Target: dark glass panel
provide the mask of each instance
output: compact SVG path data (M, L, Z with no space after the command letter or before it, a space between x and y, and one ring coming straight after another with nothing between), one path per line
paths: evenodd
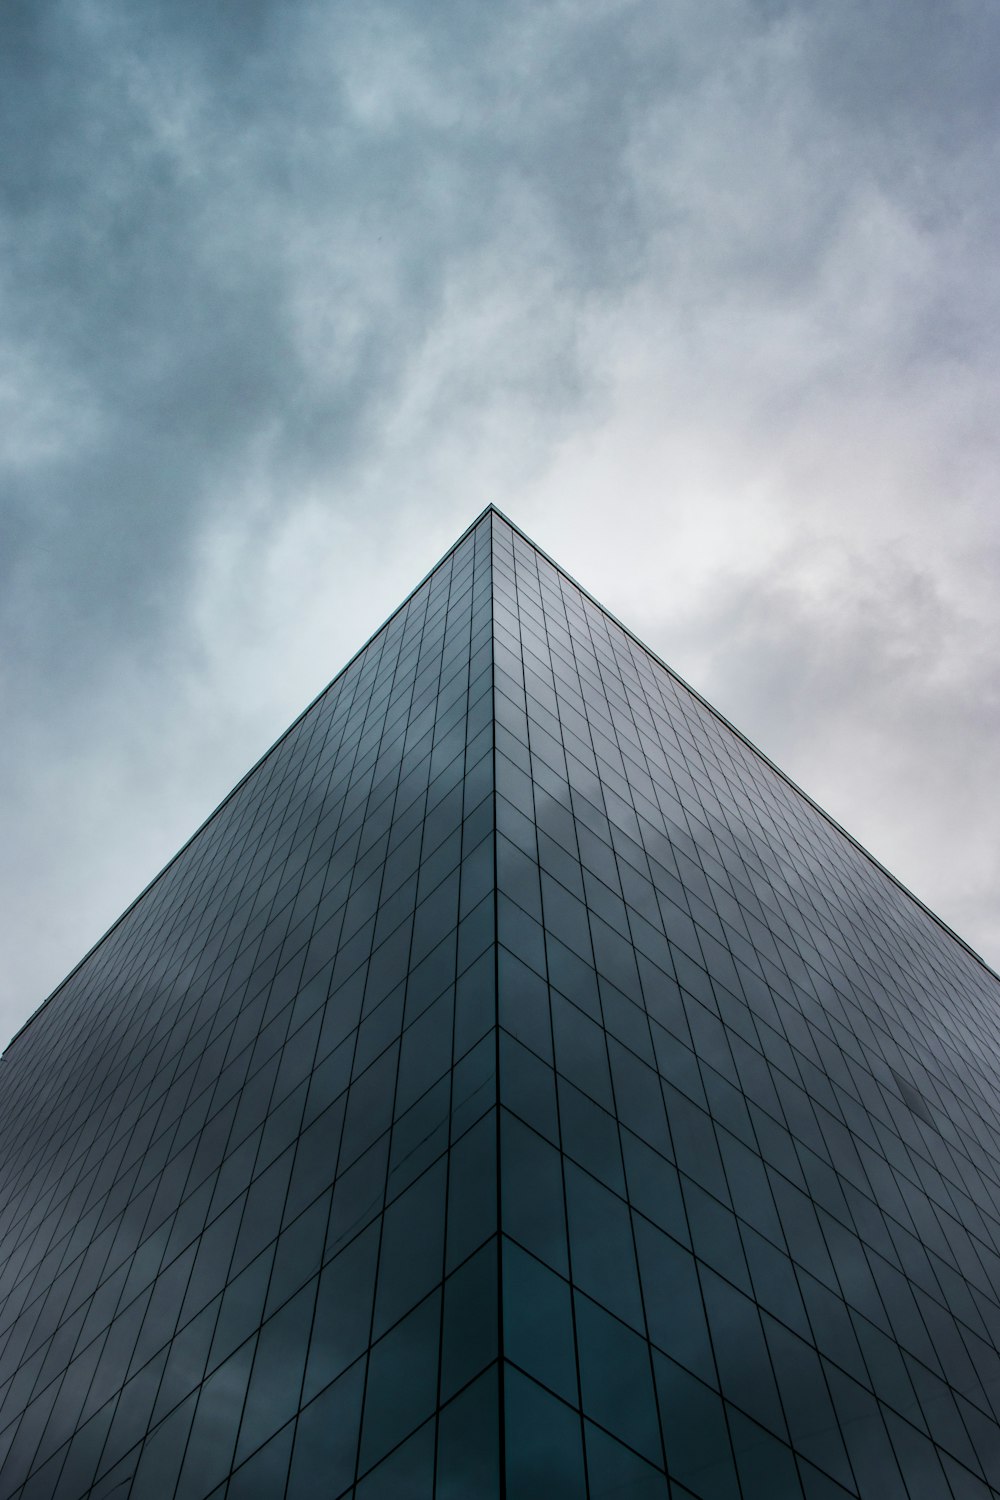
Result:
M288 1483L287 1500L311 1500L316 1492L317 1475L322 1475L330 1496L337 1496L351 1485L355 1473L366 1360L360 1359L300 1411L295 1430L294 1447Z
M570 1236L570 1253L573 1281L589 1295L600 1300L616 1314L638 1329L643 1327L643 1317L628 1208L626 1204L584 1172L567 1162L565 1169L567 1208Z
M497 1125L495 1112L491 1111L456 1141L451 1152L448 1182L448 1213L446 1247L446 1269L450 1270L460 1263L487 1238L497 1232Z
M466 1500L473 1495L478 1500L500 1500L498 1393L497 1371L494 1366L440 1411L435 1500Z
M665 1475L634 1452L591 1422L585 1424L588 1473L591 1497L624 1494L639 1500L664 1500L671 1493Z
M409 1314L371 1350L361 1432L360 1467L363 1473L405 1437L434 1410L437 1390L441 1293L437 1292Z
M442 1336L440 1396L446 1402L497 1356L498 1324L498 1273L496 1241L491 1241L460 1266L445 1282Z
M566 1219L563 1198L562 1168L558 1151L504 1110L501 1118L502 1202L502 1221L504 1228L532 1253L565 1277L568 1273Z
M549 1500L554 1494L580 1495L587 1494L580 1415L508 1365L504 1372L506 1455L506 1473L508 1493L517 1495L525 1500Z
M528 1374L570 1403L577 1404L579 1398L576 1365L572 1299L569 1284L531 1256L506 1239L503 1245L504 1355Z
M247 1391L236 1461L241 1462L293 1416L299 1406L317 1286L315 1279L264 1323L259 1335L251 1380Z
M360 1481L354 1492L356 1500L419 1500L432 1492L434 1463L434 1422L428 1422L424 1427Z
M665 1493L654 1442L649 1353L675 1496L930 1495L982 1500L1000 1481L996 1391L1000 1382L1000 1132L996 980L786 781L496 514L487 515L235 791L12 1045L0 1083L0 1490L22 1500L111 1500L138 1466L133 1500L190 1490L224 1500L242 1361L261 1333L230 1496L281 1493L295 1426L291 1493L308 1495L318 1466L334 1499L353 1491L368 1347L376 1320L360 1495L496 1490L498 1292L506 1326L507 1490L525 1494ZM391 1344L446 1275L443 1307L395 1362ZM576 1323L567 1319L570 1272L582 1295ZM589 1415L574 1411L578 1353ZM502 1287L495 1258L498 1230L508 1239Z
M360 1355L369 1343L379 1239L377 1226L372 1225L355 1238L326 1265L320 1277L303 1392L306 1401L331 1382Z
M178 1500L199 1500L229 1473L232 1462L249 1378L254 1360L255 1339L251 1339L225 1361L204 1383L200 1390L183 1464L175 1494Z
M445 1163L441 1161L422 1176L386 1209L383 1221L378 1281L372 1337L376 1339L431 1290L443 1277L446 1178Z
M577 1294L574 1299L580 1368L580 1382L584 1412L654 1464L661 1460L661 1446L649 1347L644 1339L588 1298Z
M225 1500L258 1500L264 1496L283 1496L289 1470L289 1463L295 1426L294 1422L290 1422L235 1472L229 1482L228 1488L221 1492L219 1500L225 1495Z
M655 1350L653 1355L657 1396L668 1470L672 1479L677 1478L706 1500L740 1500L740 1492L723 1401L716 1393L675 1362Z

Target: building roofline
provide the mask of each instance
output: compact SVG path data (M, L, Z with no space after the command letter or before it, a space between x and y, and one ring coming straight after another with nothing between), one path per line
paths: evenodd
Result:
M694 688L623 622L494 504L486 508L491 510L621 630L631 640L774 772L833 828L841 835L995 979L1000 980L1000 974L965 940L915 894L827 811L806 792L763 751Z
M916 895L754 743L705 698L497 506L489 502L399 604L256 761L66 975L13 1034L0 1057L1 1062L14 1044L168 871L317 704L402 611L447 560L488 515L494 514L597 608L662 669L763 762L984 969L1000 982L1000 976L982 956Z
M13 1034L0 1055L1 1063L14 1044L185 852L265 762L376 639L409 604L414 597L491 511L496 511L496 507L487 505L410 591L403 600L365 641L326 685L316 695L254 763L145 886Z

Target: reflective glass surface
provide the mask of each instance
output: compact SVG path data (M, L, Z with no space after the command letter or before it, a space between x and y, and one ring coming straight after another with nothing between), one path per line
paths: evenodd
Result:
M6 1500L272 1500L400 1497L904 1497L982 1500L1000 1491L1000 1140L998 979L761 756L495 511L489 510L247 777L13 1042L0 1065L0 1495Z
M603 1495L731 1497L983 1497L1000 1492L1000 1261L1000 1122L995 1081L1000 1040L998 979L748 744L513 528L496 520L493 541L504 1357L519 1378L505 1381L507 1462L525 1492Z

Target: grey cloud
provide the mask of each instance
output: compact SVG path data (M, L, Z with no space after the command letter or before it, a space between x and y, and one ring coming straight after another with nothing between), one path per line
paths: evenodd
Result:
M0 10L0 488L0 621L7 730L0 753L11 846L23 850L0 882L17 956L5 1003L28 1007L128 898L357 643L352 624L371 629L488 498L500 502L656 644L691 656L728 695L721 642L733 643L763 722L813 757L832 711L819 691L782 692L785 680L837 678L847 725L880 697L856 663L898 663L894 619L923 643L948 630L957 590L970 598L944 694L977 746L988 743L990 662L971 643L997 623L987 597L1000 283L994 267L995 96L990 84L1000 28L993 9L971 2L952 26L928 0L906 8L744 0L659 6L640 0L499 7L182 2L30 7L17 0ZM810 600L779 571L831 536L874 558L867 582ZM654 564L682 535L699 579L714 548L734 594L714 613L693 596L665 607ZM928 700L905 673L896 726L902 738L932 734ZM945 614L921 613L885 547L899 536L899 569L921 570ZM885 572L884 609L864 651L862 620ZM940 734L934 764L954 764L954 743ZM754 554L732 575L734 536ZM34 953L62 937L48 967ZM947 538L934 544L947 498Z
M9 477L6 505L32 542L23 588L8 586L14 629L25 613L24 591L50 598L52 635L83 616L92 635L165 627L147 580L183 573L191 541L263 429L287 489L324 468L344 477L394 397L439 308L449 266L491 240L506 198L504 129L518 130L502 117L493 162L483 122L468 147L452 110L439 111L427 70L435 52L400 14L364 27L308 7L283 27L278 10L258 8L248 28L232 13L180 8L133 19L117 7L96 7L40 18L20 49L21 85L6 96L27 150L14 154L6 187L11 347L31 341L39 384L74 386L89 418L86 438ZM390 93L357 72L381 65ZM324 362L310 325L319 321L331 351ZM78 401L67 391L64 414L78 421ZM474 87L459 111L482 105ZM25 554L11 545L7 568Z
M827 543L831 556L817 579L812 555L788 551L766 570L720 576L717 594L701 619L690 617L672 635L677 667L691 654L691 674L713 702L960 934L982 948L988 958L1000 950L1000 929L993 895L1000 880L1000 853L991 816L997 739L1000 734L1000 684L995 673L993 634L984 635L979 617L958 598L948 598L931 568L916 568L887 547L868 554L843 543ZM960 828L963 842L948 848Z

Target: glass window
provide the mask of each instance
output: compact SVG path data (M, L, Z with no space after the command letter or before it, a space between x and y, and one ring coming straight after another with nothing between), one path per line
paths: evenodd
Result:
M504 1354L527 1373L574 1406L578 1401L572 1302L569 1285L534 1258L505 1239L503 1251Z
M437 1291L411 1312L371 1350L361 1433L360 1468L363 1473L397 1444L434 1410L436 1400L441 1293Z
M316 1475L322 1474L332 1496L338 1495L351 1484L354 1478L366 1362L362 1359L354 1363L316 1398L303 1407L297 1422L288 1487L287 1500L310 1500L315 1491Z
M275 1495L284 1493L295 1426L294 1422L290 1422L250 1459L238 1469L229 1482L228 1489L221 1487L217 1500L247 1500L255 1500L262 1495Z
M497 1134L496 1115L492 1110L455 1142L451 1151L448 1187L448 1208L446 1270L454 1269L497 1230Z
M589 1299L577 1293L574 1298L580 1365L580 1379L584 1411L651 1463L661 1462L661 1448L649 1350L645 1340Z
M325 1266L320 1278L303 1392L304 1400L309 1401L357 1359L369 1342L379 1238L378 1225L370 1225Z
M502 1219L504 1230L512 1235L525 1247L564 1276L568 1274L566 1223L563 1201L562 1172L559 1152L517 1119L503 1111L501 1117L502 1203Z
M264 1324L259 1335L251 1380L247 1393L235 1462L241 1462L294 1415L299 1405L317 1285L314 1279Z
M256 1339L251 1339L224 1362L205 1382L201 1389L176 1492L177 1500L192 1500L203 1495L227 1475L230 1468L253 1359Z
M565 1168L566 1192L573 1282L636 1329L644 1328L629 1213L626 1204L583 1171L567 1161Z
M577 1413L522 1374L508 1366L504 1375L506 1454L506 1471L508 1491L526 1500L549 1500L554 1494L581 1495L586 1493L581 1422Z
M585 1424L588 1470L592 1495L623 1493L638 1500L664 1500L670 1492L664 1474L591 1422Z
M480 1500L500 1500L498 1394L497 1371L493 1367L440 1412L435 1500L466 1500L473 1495Z
M377 1338L419 1301L443 1278L446 1172L443 1159L422 1176L387 1208L384 1214L373 1331L373 1338Z
M442 1336L441 1400L447 1401L496 1357L498 1332L498 1274L496 1242L491 1240L457 1269L444 1284L444 1318Z

